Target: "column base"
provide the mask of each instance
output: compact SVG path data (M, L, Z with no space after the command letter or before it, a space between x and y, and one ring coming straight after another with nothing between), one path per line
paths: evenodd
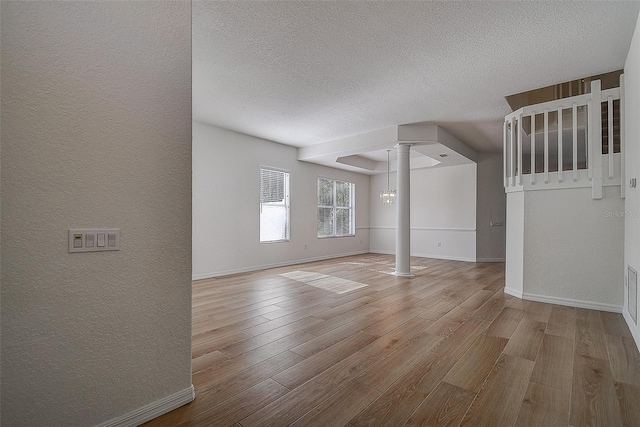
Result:
M394 275L398 277L413 277L415 276L411 273L401 273L396 271L395 273L394 271Z

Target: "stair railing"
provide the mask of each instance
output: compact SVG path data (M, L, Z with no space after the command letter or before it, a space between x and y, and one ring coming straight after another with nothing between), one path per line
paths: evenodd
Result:
M591 186L593 199L602 199L603 179L608 184L624 182L624 134L623 130L624 106L621 96L624 86L624 76L621 76L621 88L601 90L600 80L591 82L591 93L575 96L523 107L506 116L503 128L503 152L504 186L507 191L517 191L523 189L561 188ZM614 101L620 104L619 125L619 153L616 153L614 127ZM604 120L607 132L605 134L606 144L603 148L602 120ZM621 185L621 196L624 197L624 185ZM603 177L603 166L606 166L606 176ZM565 157L570 161L565 168ZM550 116L556 117L552 124Z

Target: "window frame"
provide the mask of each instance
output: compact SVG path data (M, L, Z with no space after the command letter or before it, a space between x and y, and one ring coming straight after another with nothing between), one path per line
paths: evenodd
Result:
M317 230L317 238L320 239L334 238L355 237L356 233L356 216L355 212L356 206L356 184L352 182L338 179L330 178L322 176L318 176L316 182L316 188L317 192L316 197L317 201L316 214L317 212L316 223L316 227L317 229L320 219L320 209L331 209L333 228L331 235L319 235ZM332 195L333 205L320 205L320 179L324 180L331 181L333 193ZM346 210L350 211L349 220L350 230L349 234L337 235L337 214L338 210ZM350 185L350 194L349 207L337 206L337 183L345 183Z
M260 244L284 243L291 241L290 229L291 219L291 207L290 186L291 175L289 171L287 170L274 167L261 165L259 168L259 192L262 192L262 169L285 174L284 185L284 194L285 192L284 202L259 202L259 218L258 216L259 240ZM261 233L262 235L262 210L263 206L284 206L286 209L285 239L269 240L262 240Z

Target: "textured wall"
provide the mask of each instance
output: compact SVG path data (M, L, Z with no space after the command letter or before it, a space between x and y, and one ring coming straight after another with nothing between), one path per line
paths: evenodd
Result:
M477 231L476 254L478 260L505 260L506 231L505 221L506 215L506 196L503 185L503 159L501 153L479 153L477 167L477 214L476 227ZM498 221L503 222L503 226L490 226L491 221Z
M191 4L180 2L1 2L2 155L2 424L8 426L92 426L190 387L191 160ZM121 228L121 251L113 252L69 254L67 250L67 228Z
M524 191L524 293L571 299L609 305L618 308L622 306L622 281L624 218L615 213L624 213L624 202L620 197L620 186L603 187L603 199L594 201L591 197L591 188L579 188L559 190Z
M447 167L411 170L411 255L435 258L475 261L476 255L476 164ZM372 252L395 253L395 237L396 205L383 205L379 198L380 191L387 188L387 176L384 174L371 176L371 228L370 232ZM396 173L391 173L391 187L395 189Z
M193 275L198 278L254 269L261 267L357 252L369 252L369 176L298 161L296 148L252 137L194 121L193 126ZM260 166L268 166L289 171L291 188L291 210L290 241L279 243L259 243L259 170ZM356 237L317 239L317 179L318 175L356 183Z
M635 178L640 182L640 120L637 119L640 115L640 20L639 18L625 65L625 141L626 145L625 160L627 182L622 184L627 185L629 178ZM624 209L629 214L624 217L625 235L624 251L625 255L624 274L627 274L627 265L640 272L640 187L633 189L627 186L626 191L625 205ZM640 328L631 321L631 326L638 346L640 349ZM638 312L640 312L640 297L638 303ZM628 290L625 288L625 299ZM627 320L632 318L628 315Z

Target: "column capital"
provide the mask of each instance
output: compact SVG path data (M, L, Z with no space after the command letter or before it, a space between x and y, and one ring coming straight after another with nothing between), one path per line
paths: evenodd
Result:
M414 145L417 145L413 142L397 142L399 143L395 145L394 148L406 147L410 147Z

